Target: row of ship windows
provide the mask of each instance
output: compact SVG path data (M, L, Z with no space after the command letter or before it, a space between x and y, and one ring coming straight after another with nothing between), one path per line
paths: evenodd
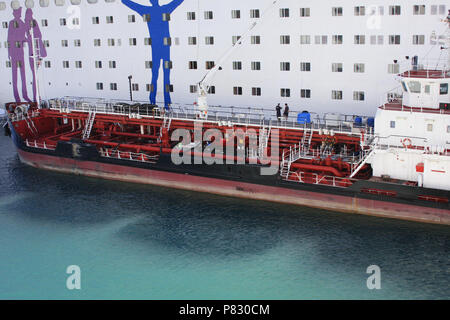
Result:
M76 17L71 20L67 21L67 18L60 18L60 26L67 26L69 21L69 24L75 26L80 25L80 19ZM196 12L187 12L187 19L193 21L191 20L196 20ZM253 8L250 15L253 18L259 18L259 10ZM205 11L205 19L209 20L213 19L213 11ZM114 24L114 16L106 16L105 20L107 24ZM95 15L92 19L92 24L96 25L100 24L100 17ZM240 18L240 10L232 10L232 18ZM170 21L170 13L162 13L162 21ZM132 14L133 15L128 15L128 23L136 23L136 16ZM142 17L143 22L150 22L151 18L150 14L144 14ZM439 6L439 14L445 14L445 5L441 5L443 6ZM48 26L48 20L44 18L41 22L41 26Z
M336 100L343 100L343 90L331 90L331 99ZM353 91L353 100L358 101L365 101L365 91ZM291 88L280 88L280 97L285 97L283 98L291 97ZM300 98L311 98L311 89L300 89ZM259 87L251 87L251 96L262 96L262 89ZM243 95L243 87L236 86L232 88L233 95L238 96ZM189 93L197 93L197 85L189 85ZM145 86L147 92L151 92L155 90L153 84L146 84ZM110 90L115 91L119 89L117 83L110 83ZM139 84L133 82L131 86L132 91L139 91ZM101 81L96 84L96 90L104 90L104 85ZM210 86L208 89L208 94L216 94L215 86ZM166 91L173 92L173 85L166 85Z
M378 6L373 5L369 6L355 6L353 9L354 16L365 16L367 11L369 15L384 15L385 6ZM430 11L431 15L435 15L439 14L442 15L446 13L446 5L430 5ZM426 5L413 5L413 15L425 15L426 11ZM401 15L401 5L392 5L388 7L388 15ZM344 16L344 11L343 7L331 7L331 16ZM279 8L279 16L282 18L289 18L291 15L291 10L288 8ZM306 7L304 8L300 8L299 15L301 17L311 17L311 8ZM260 18L260 9L250 9L250 18ZM241 10L231 10L231 19L241 19ZM204 19L209 20L213 19L213 11L204 11ZM187 12L187 20L196 20L196 12Z
M370 35L370 44L374 45L376 44L380 45L384 44L384 35ZM314 35L314 44L328 44L328 35ZM412 44L417 45L421 45L425 44L425 35L412 35ZM388 35L388 43L392 45L400 45L400 35ZM361 45L366 44L366 35L354 35L354 44ZM312 43L312 35L300 35L300 44L304 45ZM280 35L280 44L286 45L291 44L291 35ZM343 44L343 35L332 35L332 44ZM261 44L261 35L252 35L250 43L256 45ZM214 45L214 36L205 36L204 41L205 45ZM188 45L197 45L197 37L188 37ZM168 37L164 37L164 45L172 46L172 38ZM80 22L79 18L72 18L71 23L72 26L79 26ZM232 45L236 44L242 36L236 35L232 37ZM137 42L136 38L129 38L129 42L130 46L136 46ZM60 18L60 26L66 26L67 22L66 18ZM42 27L48 27L48 19L42 19L41 22ZM151 45L151 38L144 38L144 45ZM114 39L108 39L108 45L112 46L116 45ZM106 19L107 23L113 23L113 16L107 16ZM99 17L92 17L94 25L99 23ZM100 46L100 39L94 39L94 46ZM130 23L135 21L135 16L130 14L129 19ZM2 24L3 28L9 28L8 22L4 21ZM18 22L13 20L13 27L18 28ZM67 48L68 44L62 39L62 46ZM175 38L174 41L175 45L179 45L179 38ZM80 46L81 44L80 40L76 40L75 46ZM33 27L35 24L35 20L31 21ZM166 19L170 20L170 15ZM443 38L442 34L439 38ZM143 17L145 21L147 18Z
M426 126L426 131L429 132L433 132L434 127L432 123L427 123ZM391 129L395 129L396 127L396 121L390 121L390 127ZM447 133L450 133L450 125L448 125L447 128Z
M370 35L370 45L384 45L385 35ZM401 41L401 35L389 35L387 41L388 45L400 45ZM412 45L425 45L425 35L412 35ZM314 43L324 45L328 44L328 35L318 35L314 37ZM366 35L354 35L354 45L362 45L366 44ZM173 42L171 37L165 37L163 40L163 44L167 46L171 46L172 42L176 45L180 45L180 39L175 37ZM111 47L123 45L121 39L108 38L107 41L107 45ZM312 43L310 35L300 35L300 45L308 45ZM285 45L289 45L291 42L291 37L288 35L280 35L280 44ZM332 44L343 44L343 35L332 35ZM261 44L261 36L251 36L251 45L257 45ZM214 36L207 36L204 40L205 45L214 45ZM197 45L197 37L188 37L188 45ZM129 38L129 46L137 46L138 43L137 38ZM94 47L99 47L103 44L101 39L94 39L93 42ZM151 46L152 44L152 38L146 37L144 40L144 45ZM26 42L14 41L14 46L18 48L23 47ZM81 39L74 39L74 47L81 47ZM61 40L61 47L69 47L69 40ZM240 40L240 36L233 36L232 39L233 44ZM47 40L43 40L44 47L50 47L50 42ZM4 43L5 48L9 48L12 44L6 40ZM442 36L439 37L441 40Z
M331 100L343 100L344 96L342 90L331 90ZM365 101L365 91L353 91L353 101ZM280 97L285 98L291 98L291 88L280 88ZM311 89L300 89L300 98L308 99L311 98ZM242 96L244 91L242 86L233 86L232 91L233 95L238 96ZM262 87L251 87L251 96L262 96ZM141 89L138 83L131 83L131 91L137 92ZM118 83L110 83L109 87L111 91L118 91ZM193 94L197 93L197 85L189 85L189 92ZM104 90L104 82L96 82L96 89L101 91ZM145 87L147 92L154 92L154 84L146 84ZM173 85L167 84L165 86L165 90L169 92L173 92L174 90ZM215 94L216 92L215 86L210 86L208 89L208 94ZM51 85L50 81L48 84ZM68 86L68 83L65 84Z
M353 73L365 73L365 63L353 63ZM343 63L331 63L331 72L335 72L340 73L344 71ZM395 64L388 64L388 73L393 74L399 74L399 64L393 63ZM311 62L301 62L299 70L303 72L311 72ZM291 71L291 62L280 62L280 71ZM257 71L261 70L261 62L257 61L251 61L251 70ZM232 70L242 70L242 61L232 61ZM188 61L188 69L193 70L198 70L198 61ZM215 61L205 61L205 69L208 70L212 69L215 65ZM172 69L173 65L172 61L164 61L163 67L166 69ZM117 61L112 60L108 62L109 68L113 69L117 68ZM153 69L153 61L145 61L145 69ZM103 68L103 61L95 61L95 68L99 69ZM70 61L62 61L62 65L64 69L70 68ZM83 65L82 61L75 61L75 68L81 69ZM51 68L51 61L48 60L44 61L44 68ZM6 67L11 69L11 62L6 60ZM21 62L19 60L16 65L19 69L21 66Z
M368 15L384 15L385 7L383 6L378 6L372 5L370 6L353 6L353 12L354 16L365 16L367 11ZM430 5L430 15L445 14L446 12L446 5ZM412 5L413 15L426 15L426 5ZM390 5L388 8L388 15L401 15L402 10L400 5ZM344 7L331 7L331 16L344 16ZM311 17L311 8L307 7L299 8L299 17ZM291 15L291 8L279 8L279 16L282 18L289 18ZM260 18L261 16L260 9L249 9L250 18ZM241 19L241 10L235 9L231 11L231 19ZM213 11L204 11L203 15L205 20L213 20ZM196 20L196 12L187 12L187 20ZM50 2L49 0L40 0L39 3L41 7L48 7ZM65 0L54 0L56 6L65 6ZM27 0L25 3L27 8L34 8L34 2ZM70 0L71 5L79 5L82 0ZM12 1L11 6L14 9L21 5L16 1ZM5 2L0 2L0 10L5 10L6 6ZM92 4L97 3L97 0L87 0L87 2ZM149 21L151 17L148 15L144 15L144 20ZM110 3L115 2L115 0L105 0L105 2ZM165 14L167 19L170 19L169 14Z

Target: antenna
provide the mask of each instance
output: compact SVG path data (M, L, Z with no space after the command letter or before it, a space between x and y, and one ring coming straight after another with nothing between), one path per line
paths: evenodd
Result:
M450 9L449 9L447 17L441 21L448 25L448 27L446 31L443 35L438 36L434 30L432 33L430 39L431 44L436 45L441 45L440 49L443 50L447 50L448 52L448 60L446 68L450 70Z
M37 87L36 88L36 100L37 108L41 109L40 108L40 93L38 75L37 71L38 65L38 63L37 58L38 60L36 44L36 39L34 36L34 26L35 20L33 19L31 23L31 41L32 51L33 57L32 55L34 67L33 75L36 82L32 84Z
M449 34L450 26L450 10L449 8L447 18L443 21L446 22L448 25L446 41L446 47L441 47L441 49L446 49L448 52L448 63L447 68L450 69L450 32Z

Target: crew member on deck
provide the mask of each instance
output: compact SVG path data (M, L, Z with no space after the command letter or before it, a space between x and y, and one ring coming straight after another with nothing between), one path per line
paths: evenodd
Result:
M281 109L282 109L279 103L278 104L276 107L276 112L278 121L282 120L281 119Z
M285 108L283 114L284 117L286 121L288 120L289 110L289 108L287 104L285 104Z

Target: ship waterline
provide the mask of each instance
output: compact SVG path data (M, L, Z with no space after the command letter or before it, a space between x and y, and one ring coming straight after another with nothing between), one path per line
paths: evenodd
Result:
M422 207L405 204L401 204L351 197L300 190L296 190L280 187L269 186L204 177L196 176L185 173L176 173L145 169L128 167L118 165L55 157L18 150L19 155L22 162L33 167L70 174L82 175L97 178L144 184L149 184L167 187L221 195L305 206L348 213L352 213L422 222L450 225L450 216L448 210L443 209Z

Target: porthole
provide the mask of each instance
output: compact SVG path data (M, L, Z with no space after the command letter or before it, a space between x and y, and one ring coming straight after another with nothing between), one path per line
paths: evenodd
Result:
M4 2L0 2L0 11L7 9L6 8L6 3Z
M82 0L70 0L71 4L74 5L80 5L81 1Z
M55 5L58 6L64 6L65 2L65 0L55 0Z
M49 0L39 0L40 7L48 7L49 5Z
M34 1L32 0L26 0L25 3L26 8L31 9L34 7Z
M16 10L20 8L21 7L19 1L15 0L11 2L11 8L14 10Z
M97 0L87 0L88 3L93 4L97 3L99 1Z

